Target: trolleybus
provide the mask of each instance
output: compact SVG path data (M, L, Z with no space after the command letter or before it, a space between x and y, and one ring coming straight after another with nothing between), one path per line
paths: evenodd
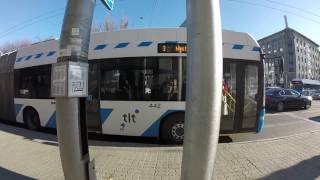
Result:
M162 28L158 29L124 30L114 32L104 32L92 34L89 53L89 82L88 87L89 95L86 101L87 122L88 130L99 133L113 135L157 137L167 143L182 143L184 135L184 117L186 92L186 57L187 53L186 34L186 28ZM41 127L56 128L56 110L55 99L50 96L52 64L56 63L58 52L58 40L54 39L34 44L1 56L0 65L0 119L22 123L31 129L37 129ZM264 118L264 77L262 52L256 40L246 33L223 30L223 79L222 100L221 133L260 132Z
M292 88L297 91L301 93L305 90L312 90L317 91L315 90L320 90L320 81L316 80L306 79L293 79L291 82Z

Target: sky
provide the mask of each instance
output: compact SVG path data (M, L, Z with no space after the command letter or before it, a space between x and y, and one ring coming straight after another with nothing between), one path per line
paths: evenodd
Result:
M222 27L226 29L243 32L247 32L257 39L259 39L284 29L285 25L283 15L287 15L289 26L308 37L316 43L320 44L320 0L224 0L220 0L221 11ZM0 46L6 42L29 39L36 42L51 37L58 38L61 30L64 12L67 0L2 0L2 7L0 13ZM169 27L178 27L186 18L186 0L115 0L114 12L108 11L99 0L97 0L94 15L93 23L98 24L103 22L106 17L113 18L117 23L123 17L129 19L129 29L146 28Z

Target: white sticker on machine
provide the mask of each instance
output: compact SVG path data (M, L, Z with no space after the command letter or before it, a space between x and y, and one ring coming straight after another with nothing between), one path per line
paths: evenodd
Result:
M67 71L67 66L65 65L54 65L52 69L52 75L51 96L55 97L60 96L66 96L66 89Z
M52 75L52 86L51 93L52 97L86 97L88 94L88 64L84 63L70 62L62 64L56 64L53 66Z
M88 92L87 93L88 81L88 66L81 65L70 65L69 68L69 74L68 93L69 97L78 97L87 96Z

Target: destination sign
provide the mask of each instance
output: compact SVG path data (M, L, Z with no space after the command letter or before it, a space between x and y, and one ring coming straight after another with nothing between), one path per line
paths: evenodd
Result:
M159 43L158 46L158 53L187 53L187 44L185 43Z

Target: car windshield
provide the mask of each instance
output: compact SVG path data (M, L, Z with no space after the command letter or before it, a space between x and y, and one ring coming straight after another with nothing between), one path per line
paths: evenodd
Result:
M291 94L294 95L300 95L300 93L294 90L290 90ZM307 93L310 94L310 92Z

